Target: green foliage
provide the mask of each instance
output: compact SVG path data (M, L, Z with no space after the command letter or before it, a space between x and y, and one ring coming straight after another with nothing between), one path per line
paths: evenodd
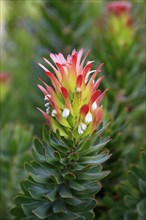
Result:
M139 151L139 141L143 147L145 143L144 133L145 127L144 121L145 119L145 91L144 80L145 76L144 72L145 66L144 59L143 40L144 42L142 25L143 23L142 16L137 17L136 12L142 7L143 3L132 2L132 6L131 15L133 24L129 27L125 27L122 23L126 17L119 18L114 16L110 18L107 14L100 22L100 27L98 24L94 36L94 45L93 49L95 58L98 57L101 61L105 63L104 70L106 76L102 86L105 88L109 88L107 99L103 104L107 106L108 112L105 111L105 118L108 118L111 123L110 129L106 129L107 135L111 136L112 141L108 147L113 155L110 160L106 163L105 168L112 170L111 175L103 181L103 190L96 196L99 201L99 205L100 209L95 210L98 217L97 219L104 220L109 219L109 215L107 215L114 206L118 209L115 218L114 213L111 211L110 220L123 219L122 211L119 211L122 201L116 206L116 203L119 198L119 186L122 180L127 178L125 174L131 165L138 159L137 155ZM133 10L134 6L138 10ZM126 35L131 35L131 37L126 37ZM120 34L116 33L120 30ZM115 27L115 31L112 31ZM130 219L135 219L131 217Z
M41 17L39 25L34 28L38 38L40 46L39 54L48 55L48 52L57 53L61 52L67 55L74 48L79 49L82 47L89 49L91 46L90 37L92 33L90 27L94 25L94 20L93 18L97 15L97 11L95 2L85 1L74 1L70 0L64 1L63 0L57 1L52 1L46 0L40 7L42 17Z
M53 220L70 219L82 219L84 220L93 219L94 216L93 209L97 204L96 203L95 194L100 191L101 185L99 181L108 175L110 171L102 171L102 164L111 157L108 150L101 151L109 140L109 138L104 138L98 135L105 129L102 128L89 137L81 140L76 143L72 135L70 133L70 141L61 137L58 131L56 135L51 133L45 126L43 133L43 141L41 142L37 139L35 140L33 150L32 148L33 159L30 163L26 163L25 167L29 175L27 179L21 183L23 193L17 196L15 201L17 206L10 212L15 216L15 219L47 219Z
M129 172L128 170L128 177L127 175L128 182L124 181L124 183L120 186L119 190L121 199L122 199L122 203L120 204L118 203L114 205L116 206L112 208L109 214L110 214L110 219L117 219L117 215L118 217L119 213L122 218L119 219L131 220L129 219L138 220L144 220L146 217L146 150L142 149L140 153L139 158L140 161L138 165L133 167Z
M26 174L24 170L24 162L30 160L30 151L29 153L32 132L31 129L25 130L27 129L19 125L12 126L14 125L10 124L7 124L1 131L1 147L0 151L1 167L1 178L2 176L0 183L0 213L1 219L6 220L10 220L11 218L9 211L12 207L15 194L20 190L20 188L19 184Z
M3 44L1 56L1 71L9 74L9 80L7 96L0 105L1 111L2 116L0 122L0 126L2 127L9 121L14 123L18 122L27 125L31 123L35 124L34 129L41 124L41 120L37 111L36 108L40 102L39 95L36 85L37 76L35 72L34 66L36 66L34 58L34 48L36 44L37 40L35 39L31 42L32 35L30 30L32 28L29 23L32 19L34 15L31 11L35 12L36 8L34 7L30 10L32 4L30 0L30 6L28 1L14 1L8 0L10 1L3 1L2 11L5 11L6 16L2 24L4 27L4 37L2 34L2 40ZM33 2L34 6L37 4ZM33 92L31 91L33 87ZM27 11L27 14L24 12ZM30 16L29 18L28 13Z

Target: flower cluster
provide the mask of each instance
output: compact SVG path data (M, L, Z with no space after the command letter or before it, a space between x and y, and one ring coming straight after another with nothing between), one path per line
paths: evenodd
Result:
M95 131L100 122L102 118L102 106L100 106L100 103L105 94L107 89L103 92L98 88L104 76L100 76L96 81L97 74L101 71L103 64L100 64L96 70L91 70L92 65L93 61L89 61L84 65L86 59L89 54L89 50L85 55L82 60L82 56L84 51L85 50L81 49L79 51L73 50L71 55L68 55L66 60L61 53L57 54L50 54L50 58L51 58L55 65L45 58L44 57L44 61L53 69L54 74L43 65L39 63L39 65L45 72L51 81L52 86L47 85L44 81L40 79L44 86L38 85L39 89L43 92L46 102L45 106L46 108L46 112L40 109L39 109L42 113L49 124L54 133L58 128L61 135L67 137L69 130L73 135L76 139L81 136L84 137L90 134Z

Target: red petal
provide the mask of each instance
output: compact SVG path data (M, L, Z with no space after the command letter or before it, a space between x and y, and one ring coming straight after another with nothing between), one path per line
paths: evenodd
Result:
M90 84L92 84L93 81L100 70L104 64L103 63L99 65L99 66L91 77L89 83Z
M91 97L90 101L90 105L92 105L94 102L94 100L95 102L101 93L101 90L97 90Z
M81 67L83 67L84 63L90 52L90 50L88 50L87 53L86 53L84 58L81 63Z
M72 57L72 64L75 68L76 67L77 57L77 53L75 53Z
M90 63L86 65L83 70L83 74L84 80L87 74L91 68L92 67L92 63Z
M103 113L102 106L100 107L95 111L94 112L94 118L93 127L93 131L96 130L96 129L102 118Z
M92 89L93 92L96 91L96 90L100 84L102 80L104 77L105 76L101 76L96 82L94 85L94 87Z
M104 96L108 90L108 87L99 97L98 99L97 97L97 104L98 106Z
M89 109L89 106L87 104L83 105L80 109L80 113L84 115L84 116L88 113Z
M79 88L81 87L82 83L82 75L79 75L77 78L76 83L76 87Z
M61 87L61 90L62 94L65 99L68 98L68 92L66 88L65 87Z
M56 65L58 69L61 73L64 77L65 72L61 64L60 64L56 62Z
M43 115L47 122L49 123L50 127L52 127L51 119L49 115L45 112L39 108L37 108Z
M40 90L42 91L45 96L48 96L49 94L47 90L42 87L42 86L38 84L39 85L37 85Z
M38 78L45 86L48 92L52 95L54 93L54 89L53 91L52 87L48 86L41 78Z
M56 89L59 88L60 88L60 84L56 78L51 72L47 71L46 70L46 75L50 78L53 85Z

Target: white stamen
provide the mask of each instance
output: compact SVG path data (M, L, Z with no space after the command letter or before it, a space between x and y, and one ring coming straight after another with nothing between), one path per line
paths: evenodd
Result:
M50 103L49 102L45 104L45 107L49 107Z
M69 116L70 112L71 111L67 108L65 108L62 113L62 115L65 119L66 118Z
M81 126L82 130L86 130L87 126L85 123L81 123Z
M95 101L92 105L92 110L93 110L97 109L97 105Z
M54 117L58 114L57 113L56 109L53 109L51 113L51 116Z
M46 96L45 95L44 100L48 100L48 97Z
M81 88L79 86L76 90L77 92L81 92Z
M78 126L78 132L79 134L83 134L87 127L88 126L84 123L80 123Z
M81 124L79 124L78 127L78 132L79 134L83 134L83 131L81 127Z
M50 108L49 106L46 110L46 113L49 114L49 110Z
M88 123L92 122L92 115L89 111L85 117L85 122Z

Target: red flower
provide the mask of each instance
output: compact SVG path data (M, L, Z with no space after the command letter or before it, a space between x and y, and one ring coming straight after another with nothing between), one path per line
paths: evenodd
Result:
M129 13L131 8L131 3L127 1L115 1L108 3L106 6L106 10L109 12L118 16L122 14Z

